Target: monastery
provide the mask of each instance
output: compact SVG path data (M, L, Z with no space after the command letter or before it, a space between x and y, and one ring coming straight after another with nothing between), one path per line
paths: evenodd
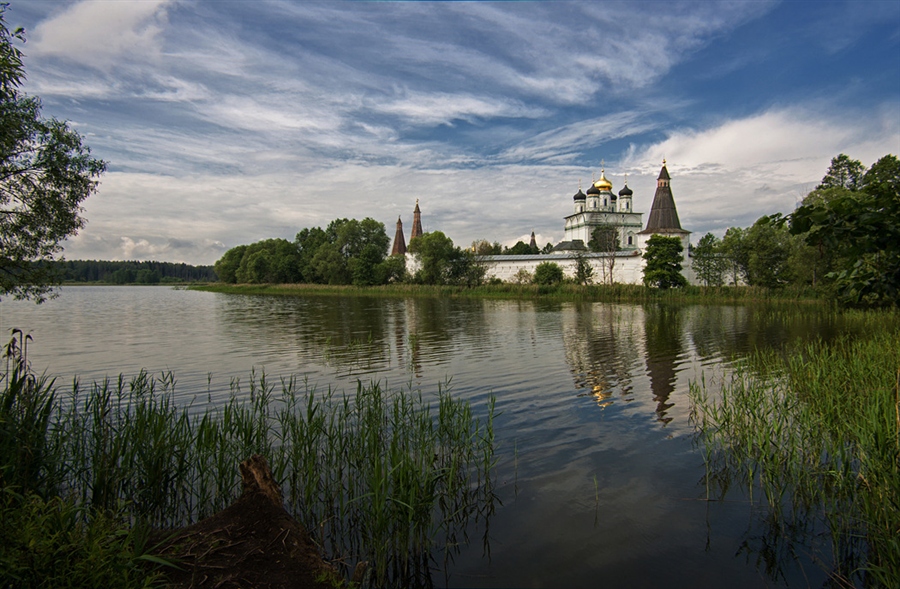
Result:
M642 213L633 209L633 192L627 185L627 180L617 194L613 192L613 186L602 169L600 177L584 193L580 188L573 198L574 212L566 217L564 239L547 254L525 255L494 255L481 258L487 267L486 279L498 278L504 281L514 281L522 269L532 274L540 262L551 261L557 263L568 277L574 276L577 258L582 257L592 265L594 283L642 284L644 262L642 255L648 239L654 234L680 238L684 249L683 275L693 284L694 278L689 259L690 232L681 227L671 188L671 179L664 159L657 181L657 186L645 227ZM600 226L616 232L619 250L607 252L591 252L587 246L594 231ZM398 218L392 254L406 254L406 245L401 222ZM422 234L421 214L417 200L414 214L413 229L410 239Z

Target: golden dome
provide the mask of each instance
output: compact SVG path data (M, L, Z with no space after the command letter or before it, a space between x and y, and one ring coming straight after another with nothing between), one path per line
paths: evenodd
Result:
M603 170L601 170L601 177L593 184L597 189L601 191L612 191L612 183L606 178Z

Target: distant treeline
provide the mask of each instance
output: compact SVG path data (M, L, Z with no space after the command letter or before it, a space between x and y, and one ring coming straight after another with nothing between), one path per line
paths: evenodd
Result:
M218 281L217 276L212 266L194 266L182 263L147 261L69 260L57 263L61 282L98 282L120 284L145 284Z

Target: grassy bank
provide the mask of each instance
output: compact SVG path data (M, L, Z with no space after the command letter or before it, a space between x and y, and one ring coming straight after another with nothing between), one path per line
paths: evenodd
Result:
M287 508L308 529L325 553L349 568L362 559L372 564L370 586L425 585L434 563L451 556L472 523L489 517L493 509L493 405L483 420L476 419L467 403L455 400L443 389L431 401L414 391L385 391L377 384L361 385L351 394L317 391L290 379L273 383L253 376L245 387L234 381L231 399L222 406L176 402L175 380L170 374L155 378L145 375L61 391L15 366L6 376L0 403L0 586L45 586L46 562L58 562L51 570L61 573L53 586L143 586L154 582L142 565L154 561L145 542L147 529L186 526L227 506L240 495L239 462L256 452L267 457L284 492Z
M810 289L785 289L775 290L756 287L712 287L690 286L683 288L660 290L637 285L580 285L568 283L556 285L513 284L507 283L471 287L404 284L364 287L337 285L293 284L242 284L238 285L219 283L206 285L189 286L190 289L230 294L300 296L338 296L357 295L400 298L415 297L485 298L492 299L540 299L609 302L646 302L663 301L704 303L713 304L775 301L820 304L827 304Z
M900 587L900 338L896 313L866 313L863 319L868 326L861 336L795 346L785 353L762 353L751 357L721 389L698 382L691 387L693 417L707 465L706 486L711 499L721 498L735 483L748 492L755 513L766 522L768 540L762 543L791 555L798 546L810 546L833 579L841 585ZM827 529L825 544L820 534Z

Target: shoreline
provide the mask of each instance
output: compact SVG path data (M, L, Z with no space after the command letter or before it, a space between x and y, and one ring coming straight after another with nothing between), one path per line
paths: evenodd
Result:
M586 285L564 284L551 286L528 284L496 284L474 287L401 284L363 287L348 285L294 284L235 284L213 283L182 285L186 289L227 294L290 296L364 296L402 298L467 298L529 300L553 300L631 303L646 302L688 302L706 304L758 303L769 302L814 305L830 305L831 301L819 297L811 290L774 290L742 286L705 287L695 286L662 290L636 285Z

